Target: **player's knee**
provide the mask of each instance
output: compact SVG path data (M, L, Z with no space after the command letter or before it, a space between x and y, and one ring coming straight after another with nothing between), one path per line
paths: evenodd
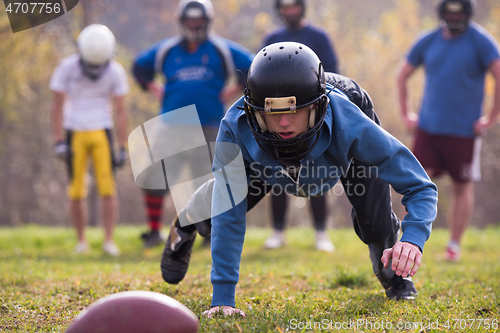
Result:
M87 192L85 188L82 186L70 186L68 189L68 197L72 200L79 200L83 199L87 196Z
M104 186L98 187L98 191L101 197L110 197L114 195L115 193L115 188L114 184L109 184Z

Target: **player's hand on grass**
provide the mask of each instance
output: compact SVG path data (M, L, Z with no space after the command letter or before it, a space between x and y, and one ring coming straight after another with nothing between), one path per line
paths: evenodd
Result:
M388 249L384 250L381 260L385 269L389 264L392 258L392 264L391 269L396 272L396 275L404 277L411 276L415 275L420 266L421 262L422 254L419 247L413 244L406 242L397 242L393 247Z
M213 307L209 310L203 312L202 315L203 315L209 318L213 318L214 315L222 314L226 316L227 315L233 315L238 314L242 316L242 317L246 317L245 313L241 310L228 306L220 306L222 307L216 306L218 307Z

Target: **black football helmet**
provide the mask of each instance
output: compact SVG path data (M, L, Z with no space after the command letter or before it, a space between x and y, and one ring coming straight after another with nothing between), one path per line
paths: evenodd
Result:
M329 100L326 94L325 75L322 64L316 54L308 47L302 44L293 42L280 42L265 47L254 58L249 70L244 96L244 107L248 124L260 148L269 156L280 161L289 160L300 161L311 151L318 142L320 129L324 121ZM269 132L264 120L263 114L295 113L296 110L309 105L313 105L309 118L309 129L304 133L292 138L282 139L276 132Z
M275 7L278 11L281 7L285 6L290 5L297 5L295 4L301 5L304 9L305 7L305 0L276 0L275 5Z
M465 31L474 12L476 4L476 0L442 0L438 6L438 11L439 17L446 25L448 29L452 32L460 32ZM458 13L462 12L466 14L466 19L462 20L449 20L445 19L445 13Z
M214 12L212 2L209 0L181 0L178 5L177 12L181 28L181 33L188 41L203 41L207 39L209 28L214 16ZM203 19L206 23L194 30L193 30L186 26L185 21L187 19Z

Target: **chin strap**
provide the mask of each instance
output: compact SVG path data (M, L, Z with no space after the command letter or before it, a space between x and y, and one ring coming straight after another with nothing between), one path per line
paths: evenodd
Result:
M313 128L315 124L315 120L317 111L317 107L313 107L310 112L309 119L309 128Z

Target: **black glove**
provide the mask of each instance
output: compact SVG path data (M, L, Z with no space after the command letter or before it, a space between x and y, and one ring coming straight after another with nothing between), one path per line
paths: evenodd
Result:
M68 158L70 151L70 146L66 143L68 142L60 141L56 143L54 147L54 153L57 154L55 155L61 159L65 160Z
M115 157L113 162L113 166L117 168L119 168L123 167L125 163L128 159L128 154L125 148L123 146Z

